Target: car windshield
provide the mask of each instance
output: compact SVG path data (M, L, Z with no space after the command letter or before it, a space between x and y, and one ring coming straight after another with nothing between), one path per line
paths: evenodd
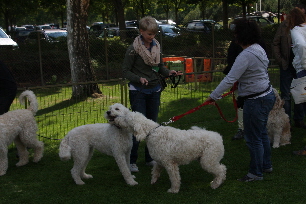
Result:
M0 38L8 38L8 37L5 32L4 34L4 31L0 30Z
M49 37L54 40L60 37L67 37L67 32L54 32L50 33L46 33L48 36Z
M162 29L164 33L173 33L178 34L179 32L179 28L168 26L162 26Z

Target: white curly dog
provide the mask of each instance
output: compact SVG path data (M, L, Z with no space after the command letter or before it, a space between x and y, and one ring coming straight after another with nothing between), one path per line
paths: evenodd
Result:
M132 132L122 128L114 123L114 120L119 117L125 117L131 112L127 108L120 104L113 104L105 114L105 117L110 123L103 123L89 124L77 127L68 132L68 133L60 143L59 156L63 161L68 160L73 156L74 164L71 170L71 174L76 184L81 185L85 184L81 179L86 179L93 178L93 176L84 172L92 156L95 148L96 149L101 152L114 157L119 168L127 184L132 185L137 185L138 183L134 180L135 176L132 175L129 168L130 162L130 154L132 146Z
M283 106L285 102L285 101L281 99L276 89L273 89L274 93L276 97L276 100L272 110L270 111L267 124L267 128L270 141L273 145L272 148L277 148L281 146L286 145L291 143L290 141L291 137L290 124L289 116L285 113Z
M188 130L182 130L167 126L161 126L155 122L146 118L143 114L136 112L131 112L121 117L114 118L114 123L126 130L132 130L136 138L140 141L145 140L151 156L157 163L153 168L152 172L151 185L156 182L160 175L162 168L165 168L170 178L171 184L171 188L167 191L174 194L179 192L181 180L179 170L179 165L187 164L194 160L199 160L200 163L203 169L215 176L210 186L214 189L218 188L226 178L226 165L220 164L220 160L224 157L224 147L221 135L215 132L199 128L195 126Z
M5 175L8 168L8 159L7 155L8 151L8 146L14 141L17 148L19 157L19 161L16 165L17 167L25 165L29 162L29 153L26 148L33 148L34 150L33 162L39 162L43 156L43 152L44 146L43 142L39 141L36 134L38 129L36 121L34 117L38 109L38 103L35 95L31 90L27 90L22 92L19 98L20 103L24 104L26 98L28 98L30 104L27 109L21 109L8 112L0 116L0 176Z

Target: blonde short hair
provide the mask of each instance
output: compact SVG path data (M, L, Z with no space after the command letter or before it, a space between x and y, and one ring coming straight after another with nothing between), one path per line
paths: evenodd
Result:
M139 24L139 29L142 29L144 31L148 31L146 30L156 33L158 32L158 26L155 18L154 18L150 16L147 16L140 19Z

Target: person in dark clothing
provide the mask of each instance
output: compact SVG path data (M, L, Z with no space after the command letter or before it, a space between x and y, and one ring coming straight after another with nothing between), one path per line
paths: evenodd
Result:
M15 80L13 75L7 66L1 61L0 62L0 115L1 115L9 111L11 105L16 96L17 90L17 84Z

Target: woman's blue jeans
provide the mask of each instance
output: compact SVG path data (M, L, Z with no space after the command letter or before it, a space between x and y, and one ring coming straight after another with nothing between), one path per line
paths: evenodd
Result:
M130 90L129 93L130 104L132 108L132 111L136 111L141 113L149 119L153 120L153 121L157 122L158 115L160 103L160 100L161 92L154 92L150 94L145 94L139 91L135 90ZM136 163L138 156L138 151L139 143L133 135L133 145L130 157L130 163ZM145 146L145 160L146 162L150 162L153 160L150 155L147 146Z
M273 91L266 96L254 99L247 99L244 104L243 110L245 140L250 153L251 160L250 161L249 173L259 177L263 177L263 170L268 169L272 167L271 156L271 148L270 143L267 132L267 122L269 113L272 109L275 102L275 96Z

